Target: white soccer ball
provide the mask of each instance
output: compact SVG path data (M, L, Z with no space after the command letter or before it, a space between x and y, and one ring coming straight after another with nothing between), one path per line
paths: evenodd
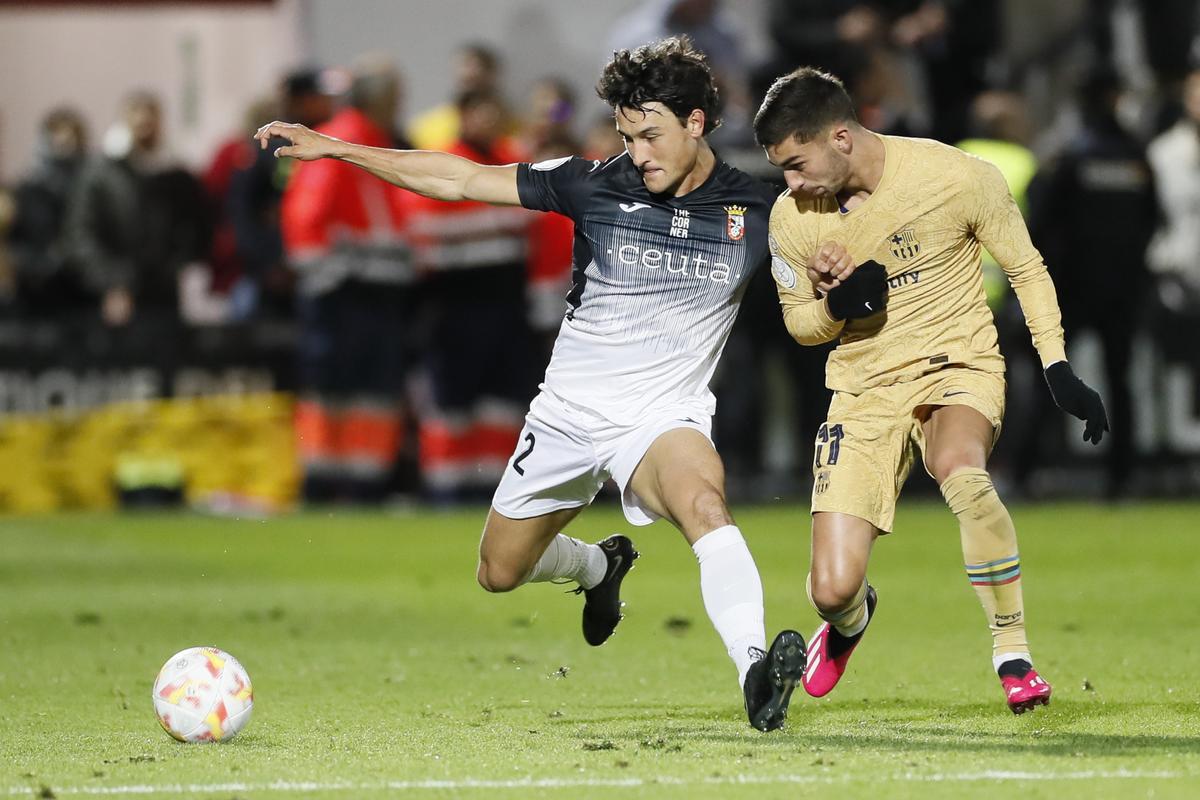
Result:
M217 741L232 738L249 722L253 706L253 694L249 676L240 663L229 654L215 647L191 647L172 656L161 669L153 687L152 697L157 717L164 730L177 740L185 742Z

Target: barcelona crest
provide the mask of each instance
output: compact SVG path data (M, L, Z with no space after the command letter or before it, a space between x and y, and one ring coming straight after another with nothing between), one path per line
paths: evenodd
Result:
M889 237L891 253L900 260L907 260L919 255L921 247L912 228L906 228Z
M724 207L727 213L727 235L730 240L737 241L743 238L745 231L745 207L735 205Z

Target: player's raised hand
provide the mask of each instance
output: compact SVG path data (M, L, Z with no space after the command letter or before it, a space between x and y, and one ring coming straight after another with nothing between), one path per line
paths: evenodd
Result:
M1046 368L1045 376L1055 402L1064 411L1086 422L1083 440L1096 444L1100 442L1104 432L1109 430L1108 418L1101 398L1098 393L1076 376L1069 364L1065 361L1058 361Z
M815 289L822 294L826 294L846 280L854 272L856 265L844 246L837 242L830 241L821 245L811 258L807 267L807 274Z
M332 146L338 140L312 130L301 124L274 121L258 129L253 138L260 142L260 149L266 149L271 138L278 137L288 141L289 145L278 148L274 154L276 158L285 157L295 158L302 161L311 161L332 155Z

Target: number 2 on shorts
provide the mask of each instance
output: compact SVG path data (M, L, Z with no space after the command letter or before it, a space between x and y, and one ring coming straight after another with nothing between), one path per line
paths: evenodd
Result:
M521 462L532 453L536 443L535 435L531 431L523 438L529 443L527 448L514 460L512 465L514 469L518 474L523 476L526 470L520 466Z

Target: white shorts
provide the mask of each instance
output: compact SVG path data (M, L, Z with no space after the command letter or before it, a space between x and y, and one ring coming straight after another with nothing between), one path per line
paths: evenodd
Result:
M632 525L649 525L659 517L643 505L630 486L632 475L654 441L664 432L678 428L690 428L698 431L711 441L711 416L701 398L690 404L685 402L652 411L635 425L619 425L590 410L570 403L543 389L531 404L516 450L509 461L491 504L503 516L515 519L531 518L564 509L584 506L590 503L608 478L612 477L620 489L623 514Z

